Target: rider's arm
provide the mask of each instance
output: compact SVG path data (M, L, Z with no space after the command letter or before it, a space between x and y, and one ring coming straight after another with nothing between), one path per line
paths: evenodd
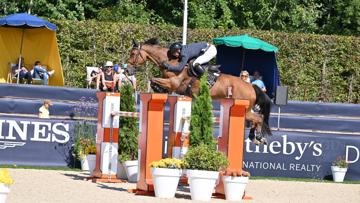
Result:
M169 70L170 71L174 72L178 72L182 71L183 68L187 63L189 59L190 58L186 55L184 55L181 57L181 61L175 66L173 66L167 63L164 63L165 68Z

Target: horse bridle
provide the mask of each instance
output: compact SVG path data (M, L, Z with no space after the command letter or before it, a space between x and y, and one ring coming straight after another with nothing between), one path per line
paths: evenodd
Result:
M138 47L133 47L134 50L136 48L138 51L137 56L136 54L135 60L133 65L134 67L138 67L137 64L138 66L138 61L139 57L139 55L144 62L146 61L144 57L142 56L141 51L142 50L141 45L136 46Z

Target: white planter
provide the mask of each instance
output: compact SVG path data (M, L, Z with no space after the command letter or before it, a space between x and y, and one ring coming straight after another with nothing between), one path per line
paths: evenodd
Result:
M331 170L333 175L333 178L334 182L343 182L345 176L347 171L347 168L342 168L335 166L331 166Z
M165 198L174 198L176 192L180 177L182 173L181 169L177 169L159 168L151 168L153 183L156 197Z
M245 192L245 188L249 180L249 177L239 177L227 176L223 176L223 181L225 192L225 194L226 200L235 201L241 201L244 193Z
M91 176L92 175L94 168L95 170L96 160L96 155L92 154L88 154L90 155L86 155L82 160L81 158L81 169L85 171L90 171Z
M135 161L125 161L123 164L126 172L127 178L129 182L137 182L138 170L138 160L133 160Z
M7 196L10 191L10 187L2 183L0 183L0 203L5 203L6 201Z
M117 178L124 180L127 180L127 177L124 165L123 164L123 163L118 162L117 169Z
M192 170L191 170L188 169L187 172L188 181L190 186L191 198L192 200L209 201L211 200L211 197L215 187L215 184L219 176L219 172L215 171Z

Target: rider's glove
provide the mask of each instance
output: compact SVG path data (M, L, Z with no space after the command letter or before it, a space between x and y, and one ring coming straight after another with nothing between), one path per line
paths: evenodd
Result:
M162 62L161 62L160 66L165 69L168 69L168 64L164 61Z

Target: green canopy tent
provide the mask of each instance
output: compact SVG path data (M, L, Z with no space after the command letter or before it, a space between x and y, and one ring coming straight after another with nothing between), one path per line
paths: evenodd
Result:
M265 84L267 89L267 93L271 98L275 95L276 87L280 84L279 80L278 69L276 61L276 53L278 50L278 48L266 42L248 35L240 35L238 36L229 36L217 38L213 39L213 43L217 46L218 51L216 61L217 59L217 64L221 65L220 69L223 73L230 74L235 76L239 76L242 70L246 70L252 75L256 69L259 71L263 77L263 80Z

